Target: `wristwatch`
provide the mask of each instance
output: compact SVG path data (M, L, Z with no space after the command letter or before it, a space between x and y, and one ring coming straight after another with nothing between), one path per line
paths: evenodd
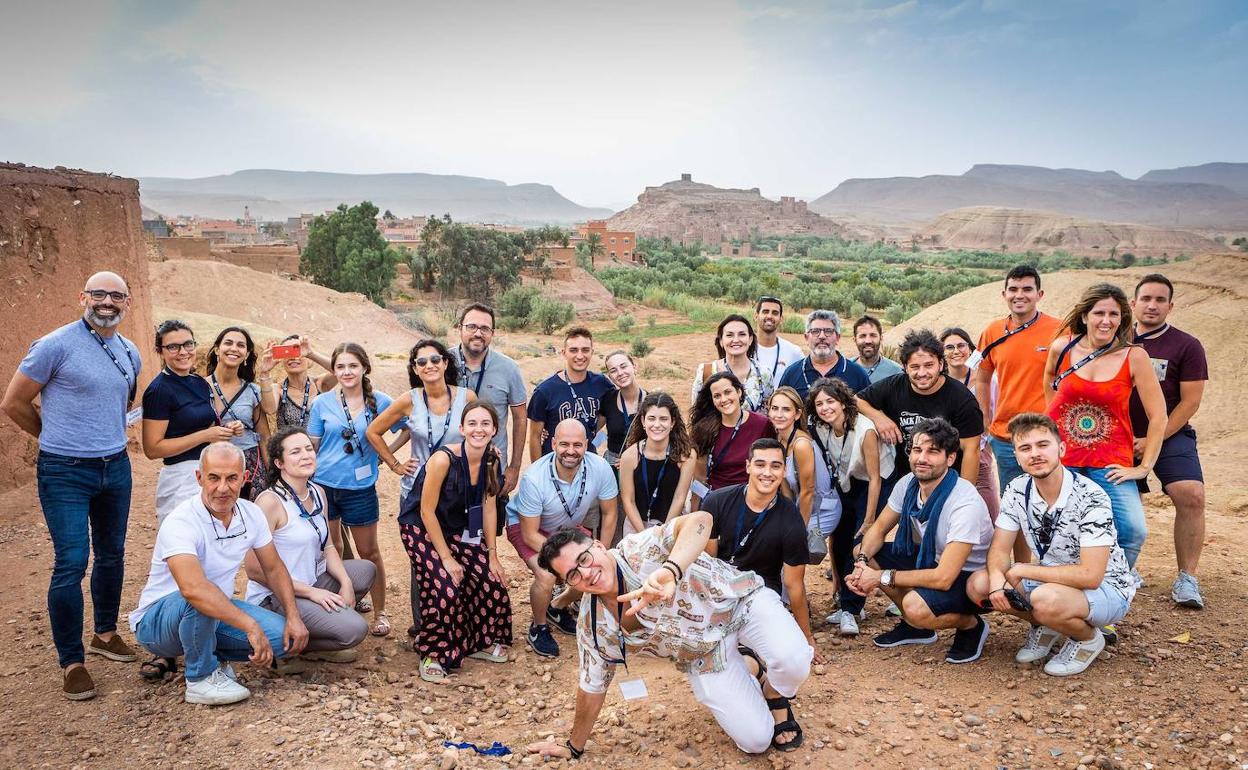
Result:
M894 587L895 570L890 569L885 571L881 574L880 581L880 585L883 587Z

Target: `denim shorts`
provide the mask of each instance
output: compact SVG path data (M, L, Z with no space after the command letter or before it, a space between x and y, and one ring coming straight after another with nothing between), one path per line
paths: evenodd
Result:
M1112 587L1102 583L1098 588L1083 591L1089 606L1089 612L1085 619L1089 625L1098 628L1113 624L1123 620L1131 604L1122 593ZM1025 579L1020 582L1029 599L1033 590L1042 584L1031 579Z
M379 504L375 487L370 486L360 489L340 489L323 485L329 506L329 517L331 521L341 519L343 523L350 527L360 527L374 524L379 521Z

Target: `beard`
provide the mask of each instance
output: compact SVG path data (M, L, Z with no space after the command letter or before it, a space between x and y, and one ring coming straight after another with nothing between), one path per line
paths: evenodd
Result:
M93 307L86 310L85 315L89 323L95 326L103 328L113 328L119 325L124 317L124 312L119 308L111 308L116 311L114 315L110 317L100 316L97 312L97 308Z

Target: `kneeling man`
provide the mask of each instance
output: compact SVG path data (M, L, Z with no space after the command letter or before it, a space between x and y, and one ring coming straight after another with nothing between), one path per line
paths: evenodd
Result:
M1096 483L1062 466L1061 459L1065 449L1055 422L1044 414L1022 413L1007 424L1016 457L1025 474L1014 479L1005 490L986 569L976 572L967 587L970 600L1025 619L1033 625L1015 659L1022 664L1043 661L1061 636L1067 639L1059 652L1044 665L1045 672L1058 677L1082 673L1106 646L1101 627L1119 622L1127 612L1138 587L1117 540L1110 499ZM1032 555L1031 561L1011 564L1011 556L1020 534Z
M216 442L204 448L196 474L202 493L181 503L161 523L154 550L149 579L129 620L138 641L155 655L170 659L186 655L186 702L221 706L247 699L251 693L237 681L229 661L249 660L266 668L276 658L300 653L309 634L297 612L287 617L240 600L232 600L235 577L248 551L254 551L264 574L265 582L285 607L295 607L295 595L289 574L277 553L263 512L252 502L238 498L246 476L243 452L229 442Z
M980 656L990 628L980 616L981 609L966 596L966 585L973 571L984 567L993 527L987 508L972 482L960 478L954 469L960 440L958 431L942 417L920 421L914 429L909 458L912 471L899 479L886 505L856 550L856 568L845 580L850 589L865 596L878 587L901 609L903 618L893 630L876 636L873 643L880 647L935 643L938 629L957 629L945 661L952 663L970 663ZM897 532L891 545L884 539L896 526Z
M577 639L580 664L579 683L572 731L567 742L541 742L528 746L530 753L577 758L583 753L618 664L627 665L627 657L642 654L673 660L688 678L696 699L710 710L721 727L743 752L760 753L773 745L787 751L801 745L801 733L788 702L808 676L813 650L775 592L764 589L763 579L703 553L713 524L711 515L701 510L623 538L614 550L573 528L559 530L545 542L538 557L541 565L590 598L581 602ZM634 680L620 683L626 698L645 694L644 683ZM747 646L762 661L744 658L737 645ZM778 724L772 710L784 714Z

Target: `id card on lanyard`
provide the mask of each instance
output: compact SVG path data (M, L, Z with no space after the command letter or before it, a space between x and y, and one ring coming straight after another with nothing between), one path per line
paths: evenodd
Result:
M354 475L357 481L363 481L371 478L373 474L371 464L366 460L364 450L364 443L357 432L354 421L351 415L345 392L340 389L339 391L341 404L346 422L344 438L351 447L358 451L359 460L364 464L356 467ZM370 422L371 414L365 400L364 415L366 425Z
M470 470L466 453L460 457L457 463L462 472L465 492L465 500L468 522L467 527L461 534L461 542L474 545L480 544L483 534L484 525L483 512L483 503L485 492L487 468L487 454L483 454L478 475L478 481L475 485L471 483Z

